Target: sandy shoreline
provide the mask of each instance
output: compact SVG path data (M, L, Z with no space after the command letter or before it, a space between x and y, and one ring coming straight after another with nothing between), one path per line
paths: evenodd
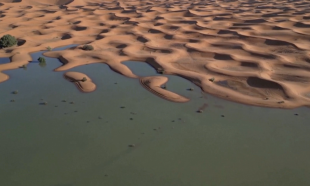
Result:
M131 78L139 78L126 66L120 63L128 60L147 62L155 68L162 68L165 74L177 75L187 79L201 87L203 91L222 98L246 104L269 107L292 108L303 106L310 106L310 2L296 2L284 0L267 2L243 0L237 1L194 1L190 3L186 1L119 1L115 2L98 0L69 0L65 1L51 0L47 1L25 0L15 3L11 0L1 1L0 36L10 34L19 39L18 46L0 49L0 57L11 57L11 63L5 64L0 64L0 82L10 79L3 71L18 68L32 60L29 54L35 52L45 50L49 46L53 48L73 44L81 45L69 50L45 52L45 56L58 58L65 64L54 71L65 71L77 66L94 63L106 63L115 71ZM80 48L84 44L90 44L94 46L94 51L85 51Z

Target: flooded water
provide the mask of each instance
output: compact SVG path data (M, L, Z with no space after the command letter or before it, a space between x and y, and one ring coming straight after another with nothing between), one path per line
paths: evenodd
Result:
M97 86L96 92L82 94L75 85L64 79L63 72L52 72L62 64L58 60L46 57L46 66L40 66L37 62L31 62L26 69L17 69L4 72L10 76L9 80L0 84L0 176L1 184L7 186L103 186L159 186L260 186L264 185L281 186L307 186L310 181L310 147L310 122L309 109L301 108L290 110L273 109L248 106L219 99L207 94L202 94L199 88L183 78L168 75L167 89L191 99L188 103L173 103L160 98L143 88L137 79L130 79L114 72L106 64L91 64L69 70L87 74ZM123 62L136 74L141 76L156 75L155 70L145 63L137 62ZM202 114L196 112L204 103L208 105ZM32 55L34 61L43 53L39 52ZM193 87L193 91L186 90ZM11 93L18 90L17 94Z
M10 58L0 58L0 64L10 63L8 62L10 62Z

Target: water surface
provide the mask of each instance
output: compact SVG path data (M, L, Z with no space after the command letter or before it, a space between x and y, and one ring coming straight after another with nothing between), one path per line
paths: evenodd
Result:
M0 84L0 158L0 178L2 185L11 186L100 186L105 185L126 186L207 186L259 186L263 185L282 186L300 185L305 186L310 182L310 147L309 109L303 108L288 110L253 107L227 101L202 93L199 87L180 77L168 76L167 89L191 99L188 103L173 103L157 97L142 87L137 79L127 78L113 71L105 64L94 64L81 66L70 70L87 74L97 86L96 92L82 93L71 83L63 78L63 72L53 72L54 69L62 65L57 59L47 58L46 66L42 68L38 63L30 63L26 70L20 69L5 71L11 79ZM124 62L137 76L158 75L147 63ZM209 105L202 114L195 111L205 103ZM35 61L43 52L39 52L31 55ZM18 94L11 94L13 90L18 90ZM191 87L194 91L187 91ZM48 102L42 106L41 102ZM13 98L16 102L10 102Z
M0 64L5 64L10 62L10 58L0 58Z

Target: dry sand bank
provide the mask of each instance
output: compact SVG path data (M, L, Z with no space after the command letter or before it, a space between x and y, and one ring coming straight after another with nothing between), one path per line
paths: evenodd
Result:
M120 62L128 60L146 61L155 68L163 68L165 73L178 75L188 79L202 88L202 90L222 98L253 105L272 107L291 108L310 105L310 2L306 1L272 0L267 2L263 0L189 1L119 1L115 2L98 0L67 0L63 1L55 0L23 0L12 4L13 0L1 1L0 35L9 34L16 36L19 40L18 46L0 50L0 57L11 57L12 63L0 65L0 71L16 68L31 61L29 53L44 50L49 46L53 48L71 44L90 44L94 46L95 51L82 51L80 46L70 50L55 52L47 52L45 56L58 57L65 64L57 69L57 71L67 70L76 66L93 63L107 63L113 70L132 78L139 78ZM0 82L7 80L7 75L0 73ZM208 80L214 78L213 82Z
M144 77L140 78L140 82L142 86L151 92L160 97L166 99L170 101L177 102L185 102L189 101L189 99L172 92L164 89L161 86L165 84L168 80L168 78L163 76L153 76L149 77Z
M92 82L91 78L89 77L85 74L78 72L66 72L64 75L66 79L67 79L71 82L75 83L76 85L81 91L86 92L91 92L95 90L96 89L96 85ZM85 80L83 79L84 77L85 79Z

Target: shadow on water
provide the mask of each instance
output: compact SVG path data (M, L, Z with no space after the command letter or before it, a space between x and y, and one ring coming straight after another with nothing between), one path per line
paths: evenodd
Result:
M199 87L180 77L168 75L167 89L192 99L186 103L173 103L157 97L142 87L137 79L127 78L111 70L108 65L100 63L76 67L70 70L87 74L97 86L96 92L82 93L71 83L64 79L63 72L52 71L61 65L58 59L46 58L46 65L43 69L37 64L29 64L27 70L18 69L6 71L12 78L0 84L0 149L0 180L3 185L17 185L30 186L37 185L64 186L68 185L81 186L117 185L138 186L223 185L237 186L244 185L269 185L278 186L307 185L310 181L309 147L310 139L310 117L306 108L287 110L254 107L226 101L201 92ZM152 67L142 62L124 62L134 73L140 76L158 75ZM34 61L42 55L43 51L31 55ZM203 113L195 113L200 107L206 107ZM12 94L13 90L18 90L17 94Z

